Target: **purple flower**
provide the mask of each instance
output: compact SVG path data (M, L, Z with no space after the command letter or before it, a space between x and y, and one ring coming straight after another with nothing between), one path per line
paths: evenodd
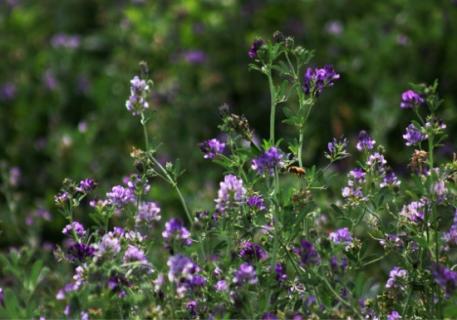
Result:
M224 151L225 147L225 143L222 142L217 139L214 138L203 142L199 145L201 150L204 154L204 159L214 159L217 154L222 154Z
M389 171L384 175L383 180L380 184L380 187L383 188L389 186L397 186L401 184L401 183L396 175L393 171Z
M215 200L216 204L216 210L221 213L223 213L231 208L236 207L242 204L245 200L246 194L246 190L243 185L243 181L235 176L230 174L224 177L224 181L220 183L220 187L218 193L218 198Z
M426 139L427 139L427 135L420 133L422 132L413 125L415 124L409 124L406 130L405 134L403 134L403 138L406 142L405 141L406 146L412 146L417 144Z
M346 226L345 228L341 228L336 230L335 232L331 232L329 235L330 240L336 244L344 244L347 249L352 243L353 239L351 234L348 228Z
M4 306L4 292L3 288L0 287L0 305Z
M389 277L387 281L385 286L387 289L391 289L395 288L404 289L402 285L398 283L399 279L404 279L408 276L408 272L404 269L402 269L398 267L394 267L389 273Z
M269 257L267 253L259 244L248 241L244 241L241 245L240 253L240 257L248 261L255 260L265 260Z
M348 265L348 261L346 257L341 258L340 262L336 256L332 256L330 259L330 266L333 272L336 273L341 273L345 271Z
M358 141L356 145L357 150L360 151L369 150L373 149L376 142L366 131L362 130L361 132L360 130L358 137Z
M334 161L341 159L349 155L347 151L348 142L346 138L343 138L339 139L333 138L333 140L327 144L328 153L326 153L326 157L331 160Z
M192 316L196 316L197 312L198 303L194 300L192 300L186 303L186 308Z
M149 108L149 104L146 99L150 89L146 81L141 79L137 76L133 76L135 77L130 81L131 85L130 90L130 95L126 103L126 107L128 111L132 113L133 116L139 115L147 109Z
M264 41L261 39L256 39L251 45L250 50L249 48L248 54L249 58L253 59L257 58L257 54L259 49L264 45Z
M425 199L421 199L418 201L414 201L406 205L404 205L400 213L401 216L403 216L413 223L418 223L423 221L425 216L425 209L426 203Z
M80 237L85 235L86 232L83 225L76 221L74 221L67 225L66 225L62 231L62 233L66 235L72 232L73 230L76 234L76 235Z
M218 280L214 287L217 292L223 292L228 290L228 286L227 281L223 280L219 280L219 282Z
M288 277L286 272L284 264L280 263L276 263L275 266L275 271L276 279L278 282L282 282L286 280L287 280Z
M384 167L387 163L383 154L376 152L369 156L366 162L367 165L375 168L382 172L384 172L385 168Z
M142 264L148 264L147 258L146 257L144 251L135 246L131 245L128 245L128 247L124 254L124 255L123 259L124 263L135 262L139 262Z
M424 99L416 92L412 90L408 90L402 93L400 108L404 109L413 108L418 106L424 103Z
M108 192L106 195L110 203L119 208L136 201L136 198L134 193L130 188L126 188L120 185L117 185L112 188L111 192Z
M96 186L96 184L94 180L89 178L85 179L80 181L78 186L76 189L76 191L83 193L88 193L93 190Z
M454 215L453 222L448 232L444 233L443 238L446 243L449 244L457 245L457 210L456 208Z
M252 284L256 284L258 281L255 269L253 266L248 263L242 263L236 271L235 270L234 276L232 281L237 285Z
M185 61L190 64L200 64L204 63L207 59L207 57L206 53L200 50L188 50L183 53L182 56Z
M387 315L387 320L397 320L401 319L401 317L399 313L397 311L393 310L392 312L391 310L391 313Z
M266 210L266 208L264 200L262 196L258 195L253 195L247 198L247 204L250 208L254 208L257 210L261 211Z
M54 48L58 48L75 49L79 47L80 43L80 37L77 35L70 35L62 33L61 33L54 35L51 40L51 44Z
M349 178L355 181L356 182L363 182L365 179L365 175L366 175L365 171L361 168L355 168L349 172Z
M268 174L272 176L275 168L282 165L282 161L283 155L279 149L275 147L270 147L267 151L258 157L252 160L251 168L261 175Z
M50 221L51 220L51 216L50 212L45 209L41 208L35 210L30 214L27 216L25 221L28 226L32 225L36 220L41 219L46 221Z
M305 266L314 264L315 265L319 264L320 262L320 256L319 254L312 243L304 239L300 241L300 245L297 247L293 248L293 252L299 256L301 265Z
M12 83L8 82L1 85L0 86L0 101L5 101L5 102L13 100L16 95L16 86Z
M178 295L182 297L185 293L194 288L203 286L207 280L199 274L200 270L199 266L193 262L190 258L182 255L176 255L169 258L167 262L167 266L169 267L168 278L170 282L174 282L177 286L177 291Z
M457 272L453 271L442 265L435 264L432 268L432 274L436 283L443 289L448 297L452 295L455 291L457 287Z
M140 205L136 217L136 222L139 223L143 222L146 223L151 223L154 221L159 221L161 220L161 216L160 214L161 210L157 203L153 202L145 202Z
M192 241L190 237L191 235L189 231L185 228L181 220L174 218L170 218L165 224L165 228L163 232L162 233L163 238L165 239L167 243L170 243L173 239L180 240L183 244L184 245L188 246L192 244Z
M279 320L279 319L276 314L275 314L271 312L267 312L263 314L261 319L264 320Z
M119 253L121 249L120 245L120 241L113 232L109 232L103 236L98 246L97 251L97 256L102 256L108 253L112 255Z
M83 262L86 258L93 257L95 252L95 248L90 245L78 242L71 245L70 246L67 250L67 255L68 259L74 262L79 261Z
M303 85L303 89L306 95L310 95L310 94L316 97L320 95L322 91L325 87L333 87L334 81L339 79L341 75L337 74L331 65L327 65L322 68L307 68L306 72L304 76Z

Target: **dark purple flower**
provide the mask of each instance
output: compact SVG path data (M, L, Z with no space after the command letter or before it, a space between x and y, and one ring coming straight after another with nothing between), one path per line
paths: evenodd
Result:
M275 313L269 312L267 312L263 314L261 319L264 320L279 320L279 319Z
M393 310L392 312L391 310L391 313L387 315L387 320L397 320L401 319L401 317L399 313L397 311Z
M403 138L406 142L405 141L406 146L412 146L417 144L426 139L427 139L427 135L423 134L420 130L415 127L414 124L409 124L406 130L405 134L403 134Z
M329 236L330 240L336 244L344 244L346 248L349 247L352 243L353 239L351 234L348 228L346 226L345 228L341 228L336 230L336 231L330 233Z
M240 257L248 261L257 260L265 260L269 257L267 253L259 244L248 241L244 241L241 245L240 253Z
M264 45L264 41L261 39L256 39L251 45L251 46L248 52L248 56L252 59L253 59L257 58L257 54L259 49Z
M225 147L225 143L222 142L217 139L214 138L200 143L199 147L204 154L204 158L207 159L214 159L217 154L222 154L224 151Z
M252 160L251 167L254 170L259 174L262 175L266 174L270 175L274 175L274 169L277 167L282 165L282 161L283 155L279 149L275 147L270 147L267 151L258 157Z
M115 293L121 298L125 296L126 294L124 288L129 286L129 284L126 278L125 277L116 275L109 278L107 282L107 285L110 290Z
M247 200L247 204L250 208L254 208L257 210L262 211L266 209L265 203L263 197L260 195L255 195L257 194L250 196Z
M204 63L207 59L207 57L206 53L200 50L190 50L183 53L182 56L185 61L190 64L200 64Z
M275 270L276 280L280 282L286 281L288 277L286 272L284 264L280 263L276 263L275 266Z
M168 245L173 239L180 240L184 245L188 246L192 244L191 235L189 231L185 228L181 220L174 218L170 218L165 224L165 228L162 234L163 237L167 243Z
M296 254L300 257L300 261L301 265L305 266L312 265L312 264L316 265L320 263L320 256L319 254L312 243L304 239L300 241L300 245L299 246L294 248L293 251Z
M389 171L384 175L383 180L380 184L380 187L383 188L389 186L397 186L401 184L401 182L393 171Z
M218 198L215 200L216 204L216 208L218 212L223 213L227 210L231 208L236 207L240 205L245 201L246 193L242 180L233 175L229 174L224 177L224 181L220 183L220 187L218 193Z
M94 189L95 189L96 185L97 185L95 181L92 179L88 178L80 181L78 187L75 189L79 192L84 193L88 193Z
M251 265L248 263L242 263L236 271L235 271L233 279L233 283L237 285L252 284L256 284L258 281L255 268Z
M408 90L402 93L400 108L404 109L413 108L418 106L424 103L424 99L421 96L421 95L416 92L412 90Z
M306 95L312 95L316 97L319 96L324 88L333 86L335 80L338 80L341 76L337 73L336 73L332 66L327 65L322 68L307 68L306 72L304 76L303 85L303 89Z
M71 245L70 246L67 250L67 255L68 259L74 262L77 261L83 261L87 258L93 257L95 253L95 248L90 245L78 242Z
M374 146L376 142L366 131L362 130L359 134L358 137L358 141L356 145L356 147L358 151L369 150L373 149Z
M432 267L432 274L434 278L436 283L443 289L448 297L452 295L455 291L457 287L457 272L453 271L442 265L437 264Z

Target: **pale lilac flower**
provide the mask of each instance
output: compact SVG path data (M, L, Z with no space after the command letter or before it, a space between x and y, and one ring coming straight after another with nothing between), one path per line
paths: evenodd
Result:
M76 187L76 191L83 193L88 193L93 190L96 186L96 184L94 180L90 178L88 178L80 181L78 187Z
M106 194L108 201L112 204L117 207L122 207L130 203L134 203L136 200L134 193L130 188L126 188L120 185L117 185L112 188L111 192L109 192Z
M418 201L414 201L406 205L404 205L400 213L400 215L406 218L410 221L414 223L418 223L423 221L425 216L425 212L426 202L423 198Z
M67 225L66 225L62 231L62 233L66 235L71 233L72 231L75 232L77 236L84 236L86 233L84 226L77 221L74 221Z
M163 230L162 235L168 245L175 239L181 241L183 245L188 246L192 244L191 234L184 226L181 220L174 218L172 218L166 222L164 232Z
M223 292L228 290L228 285L226 280L218 280L214 287L217 292Z
M245 201L246 193L242 180L233 175L229 174L224 177L224 181L220 183L220 187L218 193L218 198L215 200L216 204L216 208L218 212L223 213L231 208L236 207L240 205Z
M391 312L391 313L387 315L387 320L400 320L402 318L398 312L394 310L392 311Z
M135 77L130 81L131 85L130 90L130 95L126 103L126 109L130 112L135 116L139 115L149 108L149 104L147 101L147 97L149 93L150 88L146 81L141 79L137 76L133 76Z
M329 234L329 238L333 243L338 244L344 244L346 248L350 246L352 244L353 240L352 236L348 228L344 226L344 228L337 229L336 231L332 232Z
M147 258L146 257L144 251L135 246L131 245L128 245L128 247L124 254L123 261L124 259L124 263L135 262L139 262L142 264L148 264Z
M234 276L232 281L237 285L252 284L256 284L258 281L255 269L253 266L248 263L242 263L236 271L235 270Z
M402 269L399 267L395 267L389 272L389 277L387 281L385 286L387 289L391 289L396 288L402 289L404 288L399 282L398 284L399 279L404 279L408 276L408 272L404 269Z
M136 217L136 222L139 223L143 222L146 223L151 223L155 221L159 221L161 220L161 216L160 214L161 210L157 203L153 202L145 202L140 205Z
M108 253L112 255L115 255L120 252L121 248L119 239L113 232L109 232L103 236L98 246L97 251L97 256L102 256Z

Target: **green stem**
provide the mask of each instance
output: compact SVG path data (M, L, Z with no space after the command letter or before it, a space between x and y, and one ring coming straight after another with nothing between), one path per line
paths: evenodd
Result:
M270 91L271 106L270 117L270 143L273 144L275 143L275 121L276 115L275 117L276 111L276 94L271 72L271 68L270 67L268 71L266 74L268 79Z
M147 152L149 148L149 139L147 129L146 123L147 125L146 117L145 119L144 113L141 113L141 123L143 128L143 132L145 141L145 148Z
M430 171L433 167L434 161L434 154L433 156L434 148L434 136L432 135L431 134L428 141L429 157L429 163Z

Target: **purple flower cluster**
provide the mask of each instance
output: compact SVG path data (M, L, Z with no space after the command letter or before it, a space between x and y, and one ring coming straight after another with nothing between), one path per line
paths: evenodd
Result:
M139 223L151 223L155 221L159 221L161 220L161 216L160 214L161 210L157 203L150 201L152 202L147 202L140 204L137 215L136 216L136 222Z
M398 312L394 310L392 311L391 312L391 313L387 315L387 320L400 320L402 318Z
M320 264L320 256L319 254L312 243L304 239L300 241L300 245L297 247L293 247L293 252L299 256L301 265L305 266L312 265L316 265Z
M338 244L344 244L345 248L347 248L352 244L353 240L352 236L348 228L346 226L345 228L341 228L329 234L329 238L333 243Z
M181 240L182 244L188 246L192 244L191 234L184 226L181 220L176 218L172 218L166 222L164 232L163 230L162 235L168 245L174 240Z
M222 142L215 138L211 139L203 142L199 144L201 150L204 154L204 159L213 159L215 158L217 154L221 154L224 152L225 148L225 143Z
M115 255L120 252L121 248L119 239L113 232L109 232L103 236L100 242L97 247L97 251L96 255L100 257L105 255L106 254Z
M364 199L364 196L361 189L360 184L364 182L366 174L364 170L360 168L355 168L349 172L347 186L345 186L342 190L342 195L344 198L355 199Z
M282 165L283 154L278 148L274 147L270 147L267 151L258 157L252 160L251 164L251 168L261 175L273 175L275 168Z
M398 283L400 279L401 279L405 280L408 275L408 273L405 269L401 269L400 267L395 267L389 272L389 277L387 281L385 286L387 289L391 289L396 288L402 289L404 287L399 283Z
M426 139L427 139L427 135L423 134L420 130L416 128L414 124L410 123L406 129L406 131L404 135L403 133L403 138L406 142L405 141L406 146L412 146L417 144Z
M108 192L106 195L109 202L111 204L119 208L121 208L130 203L135 203L136 199L135 195L131 188L127 188L120 185L117 185L112 188L111 192Z
M67 225L66 225L62 231L62 233L66 235L71 234L71 232L73 232L78 236L80 237L85 235L86 233L85 229L83 225L77 221L74 221Z
M123 259L124 263L134 262L138 262L142 264L148 264L148 263L147 259L143 250L133 245L128 245L128 247L124 254Z
M264 45L264 41L261 39L256 39L251 45L250 50L249 48L248 54L249 58L253 59L257 58L257 54L259 49Z
M235 272L232 280L234 284L242 286L242 285L247 284L256 284L258 281L255 268L251 265L248 263L242 263L239 267Z
M358 141L356 145L356 147L358 151L371 150L373 149L376 142L366 131L362 130L361 132L360 130L358 137Z
M78 187L76 187L76 191L83 193L88 193L94 189L95 189L96 185L95 181L93 179L89 178L88 178L80 181Z
M414 223L418 223L423 221L425 216L426 203L426 199L421 199L418 201L414 201L406 205L404 205L400 213L400 215L406 218L410 221Z
M223 213L232 208L240 205L245 202L246 194L246 190L244 187L242 180L233 175L229 174L224 177L224 181L220 183L220 187L218 193L218 197L215 201L216 205L216 210L221 213Z
M130 81L131 86L130 89L130 95L126 103L126 107L129 112L131 112L133 116L139 115L147 109L149 108L149 104L147 101L147 96L149 92L149 86L146 81L141 79L137 76L133 76L135 77Z
M419 106L424 103L424 99L421 96L421 95L416 92L412 90L408 90L404 92L403 91L401 98L401 102L400 107L403 109L410 109Z
M81 39L80 41L80 36L76 35L70 35L62 33L61 33L54 35L51 40L51 45L55 48L77 49L80 45Z
M436 264L432 268L432 274L436 283L443 289L448 297L452 295L455 291L457 288L457 272L453 271L446 267L445 266Z
M240 253L240 257L248 261L257 260L265 260L269 257L267 253L259 244L248 241L245 241L241 243Z
M276 279L278 282L282 282L286 280L287 280L288 277L286 272L284 264L280 263L276 263L275 267L274 271L275 270Z
M195 288L203 286L206 282L205 278L199 274L200 270L199 266L193 262L190 258L182 255L176 255L169 258L167 262L167 265L169 269L168 273L168 277L169 281L175 283L177 287L177 292L180 297L182 297L189 291Z
M335 80L337 80L341 77L338 73L337 74L331 65L327 65L322 68L307 68L304 76L303 83L303 89L306 95L312 95L316 97L319 96L324 88L333 86Z
M254 208L257 210L261 211L266 210L265 202L262 196L256 194L249 197L248 198L246 203L250 208Z
M74 262L78 261L82 262L83 261L87 258L93 257L96 251L96 249L92 246L84 243L78 242L71 245L70 246L67 250L67 257L69 260Z
M345 257L344 257L339 260L338 257L334 256L332 256L329 261L330 267L334 274L335 273L342 273L347 269L348 263L348 259Z

